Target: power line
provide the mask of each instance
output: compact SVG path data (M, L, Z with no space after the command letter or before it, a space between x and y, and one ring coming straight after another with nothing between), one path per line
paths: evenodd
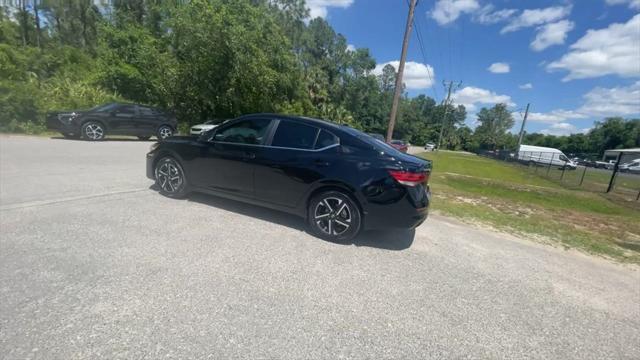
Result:
M433 79L427 58L423 40L421 33L420 21L414 18L414 27L417 28L415 32L418 40L420 52L421 52L425 66L427 66L427 70L428 76L432 85L432 90L434 94L434 99L437 103L439 97L437 92L437 88Z

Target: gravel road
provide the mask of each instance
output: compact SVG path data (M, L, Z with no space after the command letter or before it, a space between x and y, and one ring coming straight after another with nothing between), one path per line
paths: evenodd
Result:
M319 240L305 233L300 218L205 195L194 195L186 200L172 200L155 193L144 173L144 155L152 142L132 141L92 142L0 135L0 357L7 359L155 359L160 358L267 359L399 359L442 358L569 359L640 358L640 269L472 227L435 214L415 231L364 233L351 244L340 245Z

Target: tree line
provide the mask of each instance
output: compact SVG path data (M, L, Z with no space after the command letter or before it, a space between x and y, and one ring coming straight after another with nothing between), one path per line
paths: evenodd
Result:
M349 49L346 38L337 32L322 18L310 19L304 0L192 0L188 1L114 0L101 3L88 0L22 0L0 7L0 131L34 133L43 131L45 112L53 110L87 108L110 101L128 101L158 106L174 112L185 130L190 125L211 119L225 119L248 113L273 112L319 117L373 133L385 134L395 85L396 70L388 64L378 76L374 74L376 62L367 48ZM515 146L513 135L508 132L515 121L503 103L478 112L478 126L474 131L464 124L467 113L464 106L438 103L432 98L424 95L410 97L405 93L401 100L394 137L418 144L437 142L441 134L443 148L476 151L480 149L504 149ZM525 143L547 145L589 153L601 152L603 147L638 146L640 120L607 119L588 134L560 137L538 134L528 134ZM615 133L621 127L625 129L623 134Z

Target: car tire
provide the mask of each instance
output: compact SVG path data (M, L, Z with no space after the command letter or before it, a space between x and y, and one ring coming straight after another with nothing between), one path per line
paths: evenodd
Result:
M173 135L173 130L170 126L166 125L161 125L157 130L156 136L159 141L161 141Z
M137 136L139 140L146 141L150 139L152 137L150 136Z
M312 234L325 240L339 243L348 241L357 236L361 229L362 219L360 208L350 196L340 191L330 190L318 194L312 197L308 203L307 216L307 220L309 228Z
M184 198L188 193L188 185L185 173L179 162L172 157L165 157L157 161L154 169L154 173L157 187L162 195L172 198Z
M104 140L106 133L104 126L101 123L93 121L88 121L82 125L81 130L81 137L86 140L93 141L99 141Z

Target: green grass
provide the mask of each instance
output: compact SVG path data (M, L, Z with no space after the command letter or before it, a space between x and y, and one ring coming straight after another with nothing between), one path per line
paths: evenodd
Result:
M502 230L592 253L606 256L627 262L640 263L640 212L635 204L604 196L604 194L565 187L562 183L536 175L525 167L462 153L440 151L436 153L425 153L420 155L433 161L433 172L430 181L434 195L433 209L466 220L486 224Z

